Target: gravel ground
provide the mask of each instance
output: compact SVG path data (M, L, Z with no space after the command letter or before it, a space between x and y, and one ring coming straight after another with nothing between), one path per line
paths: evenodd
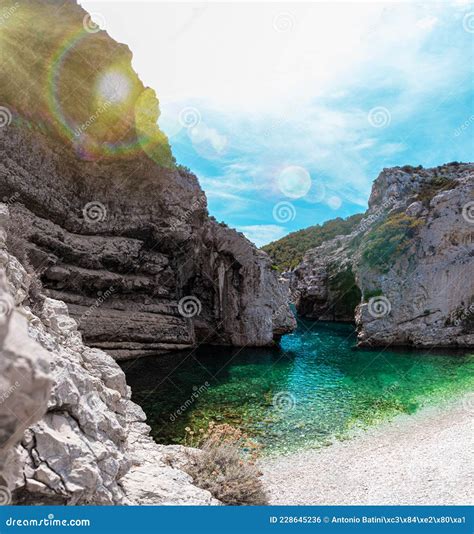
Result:
M271 504L292 505L358 505L473 504L474 486L474 393L448 405L426 408L411 416L399 416L391 422L360 434L349 441L340 442L322 449L314 449L289 455L263 460L261 464L263 479Z

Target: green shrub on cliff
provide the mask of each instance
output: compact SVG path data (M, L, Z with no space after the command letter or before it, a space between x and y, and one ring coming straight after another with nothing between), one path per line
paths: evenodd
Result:
M275 268L280 271L285 271L295 267L300 263L307 250L319 246L325 241L333 238L339 235L345 235L350 234L361 221L363 214L356 214L345 219L339 218L328 221L321 225L312 226L305 229L290 233L290 234L261 248L272 258Z
M448 190L454 188L457 182L455 180L442 176L434 176L430 181L425 183L422 188L418 193L417 197L423 204L428 205L432 198L442 191Z
M409 216L404 213L396 213L388 216L386 220L371 230L365 237L362 244L363 248L362 257L368 266L382 271L386 271L394 260L396 256L402 254L408 249L417 230L424 222L420 219Z

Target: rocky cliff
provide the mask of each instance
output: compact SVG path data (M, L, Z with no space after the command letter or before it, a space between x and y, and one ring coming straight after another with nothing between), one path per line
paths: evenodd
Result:
M303 261L292 274L292 286L298 314L312 319L356 321L360 345L463 346L474 347L474 165L453 163L430 169L408 167L385 169L374 182L367 212L359 225L350 235L337 237L307 252Z
M47 298L34 314L26 304L35 278L6 249L8 210L6 204L0 204L0 500L0 504L16 503L31 504L218 504L208 492L193 486L191 477L171 464L170 459L180 457L180 448L157 445L149 436L144 414L140 407L130 402L130 390L126 384L124 373L110 355L84 345L76 323L69 315L67 307L63 302Z
M144 87L131 67L131 52L102 32L74 0L21 0L3 2L0 23L0 60L5 76L0 84L0 219L0 502L60 504L219 504L210 493L193 486L191 478L179 468L182 450L158 445L150 438L143 411L131 401L124 374L114 360L192 347L199 342L235 345L268 345L293 328L295 323L268 257L238 233L214 222L208 215L206 199L195 176L175 163L166 136L158 129L159 103L153 91Z
M294 320L286 304L286 299L265 253L257 250L243 235L216 223L208 217L206 199L195 176L175 163L166 136L158 129L159 105L153 90L144 87L131 67L131 54L126 46L118 44L92 22L87 13L72 0L40 2L23 0L9 3L0 36L2 69L10 75L1 82L0 97L3 126L0 130L0 196L9 204L13 229L27 242L25 255L38 275L49 297L66 302L88 345L105 350L116 358L126 358L192 347L199 342L235 345L268 345L294 327Z

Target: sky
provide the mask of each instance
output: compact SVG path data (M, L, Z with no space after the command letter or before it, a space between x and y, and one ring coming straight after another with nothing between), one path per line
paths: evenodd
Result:
M373 181L384 167L409 164L429 167L452 161L474 161L474 3L461 0L446 2L313 2L309 3L231 2L94 1L80 0L97 24L118 41L128 44L133 53L133 66L144 83L157 91L161 110L159 125L169 137L177 162L190 168L198 177L208 199L210 214L247 235L259 247L293 231L337 217L345 217L365 210Z

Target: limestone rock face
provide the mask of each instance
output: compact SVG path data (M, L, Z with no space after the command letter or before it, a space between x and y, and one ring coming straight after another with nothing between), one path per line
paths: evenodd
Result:
M11 493L14 488L17 474L21 467L21 461L16 446L21 440L26 429L40 419L46 410L51 384L47 351L44 350L28 337L28 326L26 314L18 310L6 277L7 257L3 251L0 255L0 504L8 504L11 500ZM18 269L18 264L10 264L10 270Z
M378 345L451 346L474 347L474 164L449 164L437 168L427 169L409 167L385 169L374 182L366 216L356 230L348 236L341 236L309 251L292 276L292 288L298 311L302 316L322 320L355 320L360 345Z
M8 202L14 224L28 242L28 255L51 298L65 301L88 345L105 350L118 359L189 348L200 342L233 345L269 345L296 326L282 289L266 255L255 248L243 235L220 225L208 216L206 198L195 175L175 163L166 136L158 129L159 105L153 90L144 87L131 67L131 54L127 47L117 43L103 31L87 31L87 13L73 0L42 3L20 0L0 36L2 68L11 75L0 90L0 103L7 108L12 120L0 130L0 197ZM32 79L53 80L52 85L31 84ZM31 37L29 22L38 29Z
M142 409L130 401L130 392L123 372L111 356L102 351L84 346L76 323L69 315L67 305L47 297L36 316L25 304L33 278L3 245L0 249L0 302L2 312L0 318L0 495L4 503L12 499L14 503L51 504L216 504L210 493L193 486L191 477L179 469L165 463L166 447L157 445L148 435L149 430ZM8 213L5 204L0 204L1 230L4 234Z

